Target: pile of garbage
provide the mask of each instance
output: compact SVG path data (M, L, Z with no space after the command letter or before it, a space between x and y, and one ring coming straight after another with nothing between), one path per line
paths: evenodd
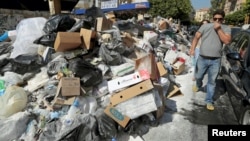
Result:
M190 59L187 53L190 43L179 29L174 29L166 18L158 18L157 23L151 24L147 23L141 19L115 20L114 16L92 11L82 19L74 18L67 14L54 15L47 19L42 17L27 18L20 21L15 30L8 33L8 41L0 42L0 103L1 107L0 114L0 141L14 140L37 141L55 141L59 140L68 141L89 141L118 140L120 134L125 134L141 136L147 133L150 127L158 126L158 122L165 110L165 99L170 97L171 85L181 87L174 79L176 75L182 75L190 65Z

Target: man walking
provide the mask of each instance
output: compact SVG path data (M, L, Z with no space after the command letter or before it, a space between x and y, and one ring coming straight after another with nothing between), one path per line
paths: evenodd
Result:
M197 71L195 72L196 85L193 86L193 91L195 92L199 91L202 86L203 86L203 82L202 82L205 74L207 73L208 75L208 79L206 91L207 92L205 100L206 104L206 108L209 110L214 110L213 100L214 92L215 94L216 80L220 69L221 59L221 50L223 46L223 44L227 44L231 42L231 29L229 26L222 24L224 19L225 13L223 10L216 10L213 14L213 23L210 23L202 25L196 33L191 45L190 52L190 56L193 56L195 48L200 38L201 38L200 54L197 61L196 66Z

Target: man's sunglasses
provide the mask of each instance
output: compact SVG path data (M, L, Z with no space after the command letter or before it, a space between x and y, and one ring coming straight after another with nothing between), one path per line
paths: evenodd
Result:
M214 21L218 21L216 20L222 21L224 19L222 18L213 18Z

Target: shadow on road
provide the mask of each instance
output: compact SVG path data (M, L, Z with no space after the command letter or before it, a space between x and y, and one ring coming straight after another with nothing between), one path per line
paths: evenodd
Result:
M189 103L193 105L193 106L192 110L188 110L184 108L183 107L179 113L180 114L186 117L184 118L188 120L191 122L191 123L203 125L220 124L237 124L236 118L235 117L229 100L227 95L223 80L219 79L217 81L217 86L215 92L216 90L214 97L215 105L215 109L214 111L210 111L206 109L205 105L205 101L204 103L200 103L191 102L193 103Z

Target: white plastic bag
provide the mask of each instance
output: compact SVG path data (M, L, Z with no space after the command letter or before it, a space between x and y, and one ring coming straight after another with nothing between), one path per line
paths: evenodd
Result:
M17 33L16 39L14 43L13 44L13 50L10 56L10 58L14 58L18 56L18 55L27 54L37 54L39 45L33 43L34 41L35 40L43 35L44 35L44 33L43 28L47 19L42 17L36 17L34 18L29 18L21 20L18 24L16 29Z

